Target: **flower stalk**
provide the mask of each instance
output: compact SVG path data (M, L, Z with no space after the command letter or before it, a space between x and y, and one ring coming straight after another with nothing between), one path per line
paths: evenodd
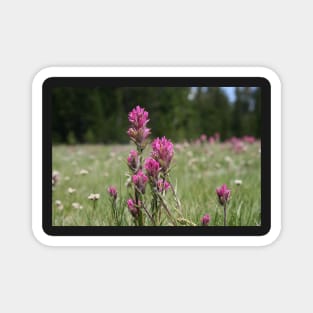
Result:
M230 199L231 190L229 189L228 189L226 184L224 184L216 189L216 192L220 205L222 205L224 210L224 226L228 225L227 224L227 205Z

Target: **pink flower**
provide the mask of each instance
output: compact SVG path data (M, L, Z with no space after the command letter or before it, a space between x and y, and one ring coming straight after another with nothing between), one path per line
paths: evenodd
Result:
M217 188L216 189L216 193L218 197L218 199L221 205L224 205L229 201L231 190L228 189L226 184L223 184L223 185Z
M247 143L252 144L255 142L255 137L251 136L244 136L242 139L243 141Z
M139 165L138 160L139 162L138 157L138 152L134 150L131 150L127 159L127 163L130 169L135 172L137 171Z
M146 143L145 141L151 133L151 130L148 128L146 126L149 121L148 116L148 112L147 112L142 108L140 106L137 106L129 113L128 117L130 124L131 122L131 126L128 130L127 133L132 140L139 146L143 149Z
M200 141L203 143L207 141L207 136L204 134L203 133L200 137Z
M228 141L232 144L234 144L239 141L240 141L240 139L236 137L231 137Z
M138 209L136 206L135 202L131 199L128 199L127 201L127 205L129 210L133 217L136 217L134 218L138 217L139 210Z
M136 175L135 173L132 177L132 180L135 185L141 193L144 193L145 191L145 187L148 180L148 178L140 169Z
M208 140L210 144L214 144L215 142L215 141L214 137L210 136L208 139Z
M156 160L158 161L161 166L163 172L167 171L169 167L174 154L173 145L171 141L165 138L167 137L163 136L160 140L160 138L156 138L152 143L152 149L153 149L152 153L152 157Z
M232 145L232 148L234 152L239 153L245 150L245 146L243 140L240 140L242 139L235 137L233 137L229 139L229 141Z
M194 142L196 145L200 145L201 143L200 139L196 139Z
M110 186L107 190L110 196L115 200L117 197L117 191L115 187L114 186Z
M163 179L159 179L157 183L157 188L159 192L167 191L170 187L170 183L166 181L163 182Z
M145 111L145 109L137 105L128 115L129 122L132 124L133 128L134 128L137 130L146 126L146 125L149 121L148 116L149 115L147 111Z
M160 166L159 164L155 159L151 158L147 158L144 165L147 173L149 177L153 178L155 181L157 178L160 170Z
M202 226L203 224L204 226L209 224L211 219L210 215L209 214L205 214L201 219Z
M241 152L245 150L245 146L243 142L239 140L237 141L233 144L233 150L237 153Z
M144 144L146 139L148 138L151 133L151 129L145 127L138 129L132 127L128 129L127 133L130 138L136 143L140 145L142 145Z

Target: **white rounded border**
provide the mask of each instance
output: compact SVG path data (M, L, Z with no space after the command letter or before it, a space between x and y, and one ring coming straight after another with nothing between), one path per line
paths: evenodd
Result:
M33 80L32 87L32 227L33 233L37 240L43 244L51 246L262 246L270 244L278 238L281 228L281 85L280 80L275 72L265 67L48 67L37 73ZM271 219L271 230L263 236L52 236L45 233L42 227L42 86L44 81L51 77L168 77L262 77L267 79L271 86Z

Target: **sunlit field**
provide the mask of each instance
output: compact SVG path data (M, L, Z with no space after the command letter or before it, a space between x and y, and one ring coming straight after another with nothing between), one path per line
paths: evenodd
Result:
M231 191L227 207L227 215L226 222L227 226L259 226L261 222L261 188L260 183L261 171L260 142L249 143L242 141L239 149L230 142L221 143L217 141L212 143L208 141L198 142L174 144L174 154L169 175L169 181L173 189L163 193L164 202L172 215L168 216L166 210L162 208L158 217L158 225L165 226L175 225L180 226L192 226L203 225L202 217L207 214L211 217L206 226L224 226L223 206L219 202L215 189L225 183ZM126 202L133 193L131 185L131 176L127 163L127 158L134 145L53 145L53 168L54 174L52 198L53 216L53 226L135 226L135 219L130 213ZM108 193L109 186L115 186L117 190L117 197L113 206L112 196ZM141 199L145 203L151 201L151 188L147 188ZM154 225L147 214L143 214L143 223L147 226ZM143 158L149 157L152 148L148 144L143 153ZM93 200L91 195L98 195Z

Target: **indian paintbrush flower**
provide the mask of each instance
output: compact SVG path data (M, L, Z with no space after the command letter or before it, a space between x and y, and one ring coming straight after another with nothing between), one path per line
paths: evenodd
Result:
M161 138L156 138L152 143L152 150L153 148L152 154L151 154L154 159L158 161L161 166L162 173L166 173L169 168L172 159L174 154L173 145L171 141L169 140L164 136L160 139Z
M127 205L130 212L134 218L137 218L139 213L139 209L137 208L135 203L132 199L128 199L127 201Z
M127 162L128 166L131 170L131 171L135 172L137 171L139 167L139 163L138 152L134 150L131 150L127 159Z
M107 190L110 196L115 200L116 200L117 196L117 191L115 187L114 186L110 186Z
M254 136L245 136L241 139L245 142L251 144L253 144L256 140Z
M202 134L199 139L201 139L199 140L203 143L207 141L207 135L206 134Z
M159 179L157 183L157 190L160 192L167 191L170 187L170 183L165 180L161 179Z
M216 189L216 193L218 197L218 199L221 205L224 205L229 201L231 190L228 189L226 184L223 184L223 185L217 188Z
M230 198L230 196L231 190L228 189L226 184L223 184L223 185L217 188L216 191L217 196L220 204L223 206L224 210L224 226L226 226L226 222L227 218L226 219L227 209L227 204Z
M148 115L149 115L147 111L145 111L145 109L140 107L138 104L128 115L128 119L131 124L132 124L134 128L138 129L147 126L145 125L149 122Z
M140 149L144 148L146 144L146 140L151 133L151 130L148 128L146 126L149 121L148 116L149 115L147 111L139 106L136 106L128 115L128 119L132 126L128 129L127 133L131 140L133 140Z
M132 181L138 190L142 193L146 192L145 191L145 187L148 180L148 177L140 170L139 169L138 173L133 175L132 177Z
M204 214L201 219L201 221L200 219L202 225L204 226L209 224L211 219L211 218L209 214Z
M128 129L127 133L130 138L137 144L141 146L141 147L144 146L146 140L151 133L150 129L146 128L143 128L137 129L131 127L131 128Z
M151 158L147 158L144 165L146 171L148 176L153 180L157 180L160 170L160 165L155 159Z

